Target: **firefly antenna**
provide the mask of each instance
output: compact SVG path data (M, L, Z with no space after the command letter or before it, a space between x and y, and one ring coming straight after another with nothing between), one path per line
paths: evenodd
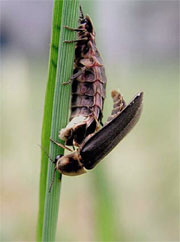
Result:
M81 5L80 6L80 19L82 19L83 21L84 17L83 11Z
M49 193L50 193L55 180L55 177L57 168L55 166L52 179L49 189Z
M38 145L44 152L53 164L55 164L55 160L54 160L50 157L48 153L45 149L45 148L38 144Z

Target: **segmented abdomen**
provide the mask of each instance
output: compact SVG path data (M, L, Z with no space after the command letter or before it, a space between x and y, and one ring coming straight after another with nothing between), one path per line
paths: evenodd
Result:
M104 102L105 97L106 79L105 72L100 55L96 47L95 40L95 35L91 19L87 16L84 18L80 19L80 23L78 35L79 39L77 42L75 52L75 66L72 78L72 88L71 111L70 122L67 127L60 132L60 138L65 139L67 145L75 145L79 146L88 135L93 133L98 130L102 121L102 113Z
M122 95L119 92L115 90L114 89L111 93L111 95L113 99L113 109L110 116L108 118L106 124L113 120L118 114L119 116L120 111L121 113L122 111L126 106L125 100L124 100Z
M71 119L76 116L81 115L82 115L86 116L91 114L94 115L94 118L101 122L102 116L102 111L104 102L105 94L105 86L106 82L103 82L106 80L102 77L101 73L104 72L103 67L94 67L96 68L91 68L91 70L86 70L83 74L73 81L72 88L72 99L71 106L72 110L70 119Z

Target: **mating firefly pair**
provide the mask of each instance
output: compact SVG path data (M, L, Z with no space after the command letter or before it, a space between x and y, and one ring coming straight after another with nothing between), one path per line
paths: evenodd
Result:
M66 127L60 131L59 138L64 140L66 145L76 147L76 150L69 154L64 156L59 155L55 160L56 168L57 170L66 175L79 175L84 173L88 170L94 168L124 137L135 125L139 119L142 107L143 92L139 93L128 106L119 92L115 91L112 92L112 96L114 103L113 109L111 115L103 127L102 123L104 99L106 95L106 77L105 72L99 52L96 47L94 27L89 16L84 16L84 15L80 6L80 16L79 20L80 24L78 28L65 27L70 30L78 32L78 40L64 41L66 43L76 42L74 68L73 75L68 83L72 83L71 112L70 121ZM63 146L52 140L56 145Z

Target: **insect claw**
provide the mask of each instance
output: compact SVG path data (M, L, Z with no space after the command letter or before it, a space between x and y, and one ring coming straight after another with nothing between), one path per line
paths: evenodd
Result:
M67 40L63 41L63 43L73 43L79 41L77 40Z
M67 85L72 83L72 80L68 80L70 81L64 82L63 81L62 85Z
M63 27L69 30L72 30L75 29L66 25Z

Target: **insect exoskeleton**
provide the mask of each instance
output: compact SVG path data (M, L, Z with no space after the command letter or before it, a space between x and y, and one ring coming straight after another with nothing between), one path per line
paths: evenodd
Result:
M87 137L84 141L76 151L57 159L56 168L58 170L65 175L80 175L93 168L116 146L135 125L139 119L141 112L142 108L142 104L143 94L142 92L137 95L129 105L125 106L125 103L121 95L116 91L112 93L114 101L114 107L112 113L107 122L99 131Z
M86 173L86 170L84 166L81 162L82 159L80 154L78 150L76 151L71 153L67 155L59 157L56 158L56 169L60 172L65 175L71 176L75 176L80 175Z
M81 14L79 20L80 24L78 28L71 28L66 26L67 29L79 32L78 33L78 39L70 41L64 41L67 43L76 42L75 53L74 68L73 75L70 80L72 84L71 111L70 121L66 127L60 130L59 138L66 142L66 145L80 146L84 140L87 136L92 134L101 128L102 120L102 113L104 102L105 97L106 79L105 72L100 55L96 47L95 38L95 34L93 24L89 16L85 16L80 8Z
M68 83L72 82L71 114L70 121L65 128L60 131L59 137L64 140L66 145L75 147L76 151L73 151L65 145L64 147L72 152L70 154L63 156L58 156L55 161L57 170L66 175L80 175L93 168L114 148L135 125L139 119L142 107L143 92L139 93L127 106L121 94L117 91L112 91L112 96L114 104L112 112L105 125L101 129L102 121L102 113L105 96L106 79L105 72L100 55L96 47L95 40L95 34L92 22L89 16L84 17L84 15L81 8L80 9L81 14L79 19L80 25L78 28L65 27L68 29L78 32L78 40L66 41L64 42L69 43L76 42L74 68L73 75ZM62 146L55 141L51 140L57 145Z

